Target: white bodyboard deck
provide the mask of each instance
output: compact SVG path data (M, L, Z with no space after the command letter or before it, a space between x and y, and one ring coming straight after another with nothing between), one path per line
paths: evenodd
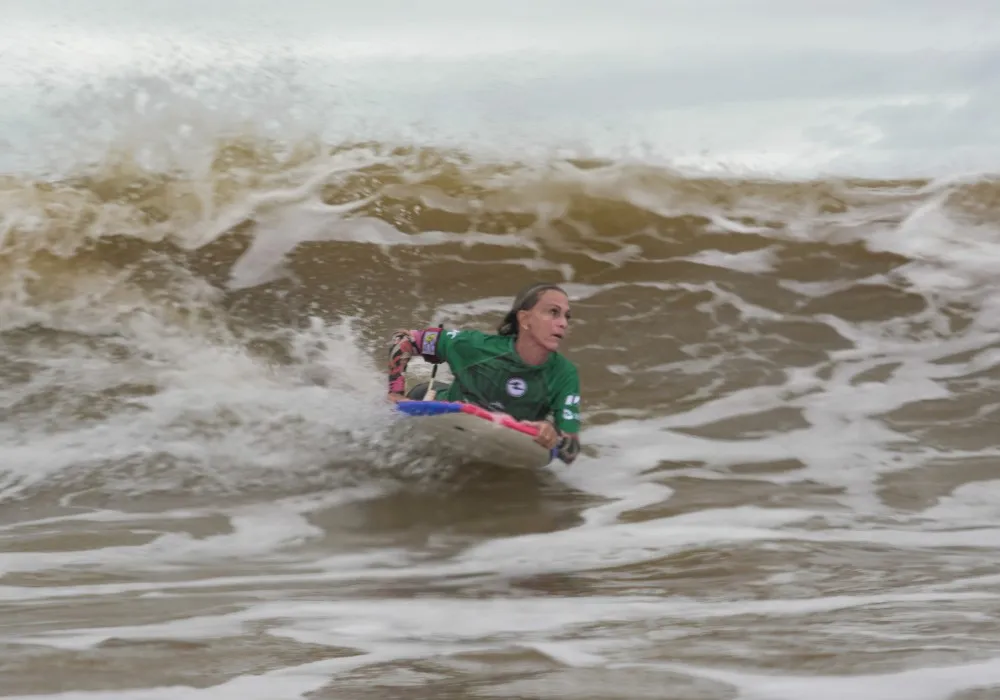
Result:
M413 428L439 448L468 460L515 468L536 469L543 467L551 461L552 453L534 441L533 435L538 431L532 426L527 426L503 414L495 414L475 406L433 401L401 401L396 406L411 419Z

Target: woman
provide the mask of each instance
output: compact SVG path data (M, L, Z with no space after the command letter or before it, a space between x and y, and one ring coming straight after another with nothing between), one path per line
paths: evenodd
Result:
M567 331L570 318L568 296L558 285L542 283L533 285L519 293L494 335L473 329L445 329L441 327L398 331L393 335L389 359L389 398L395 401L421 398L429 385L419 385L405 395L405 371L410 358L418 354L431 363L448 363L455 379L451 385L435 383L437 400L467 402L493 411L502 412L539 428L536 441L547 449L558 448L557 456L568 465L579 454L580 406L580 384L576 366L557 351Z

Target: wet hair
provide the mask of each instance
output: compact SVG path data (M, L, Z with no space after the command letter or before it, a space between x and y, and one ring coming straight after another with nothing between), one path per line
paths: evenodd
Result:
M527 287L517 294L510 309L504 317L497 329L497 333L502 336L518 336L519 330L517 315L519 311L532 309L538 302L543 292L553 290L566 294L560 286L550 283L537 283Z

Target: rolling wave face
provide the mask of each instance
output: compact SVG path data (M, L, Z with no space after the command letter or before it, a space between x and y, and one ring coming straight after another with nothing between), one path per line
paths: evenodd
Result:
M564 283L574 302L576 318L568 350L585 378L591 443L645 468L675 461L726 469L738 463L795 461L801 475L856 489L859 471L870 488L882 473L939 460L956 450L969 460L990 458L997 360L996 275L1000 245L989 223L997 213L999 184L986 178L964 181L791 181L697 178L654 167L595 161L502 162L477 160L463 152L360 144L329 149L307 142L291 148L245 138L220 143L202 173L156 172L120 155L75 176L51 182L10 176L3 182L2 300L9 437L20 453L6 468L34 481L86 461L106 475L110 465L160 464L172 474L184 463L218 474L216 447L190 449L188 439L221 440L224 460L285 467L288 461L317 462L333 428L349 431L361 404L378 415L385 339L395 326L436 322L493 327L518 288L540 277ZM295 405L271 443L259 431L274 418L267 392L280 405ZM38 469L39 454L57 453L50 469ZM288 429L305 431L286 447Z

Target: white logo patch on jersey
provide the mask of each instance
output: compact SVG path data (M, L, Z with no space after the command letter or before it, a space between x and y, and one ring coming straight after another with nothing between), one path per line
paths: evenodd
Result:
M515 377L508 380L506 384L506 390L509 395L516 398L524 395L527 388L526 382L522 379L518 377Z
M578 407L580 403L580 395L568 395L565 400L565 407L562 412L563 419L567 421L579 421Z

